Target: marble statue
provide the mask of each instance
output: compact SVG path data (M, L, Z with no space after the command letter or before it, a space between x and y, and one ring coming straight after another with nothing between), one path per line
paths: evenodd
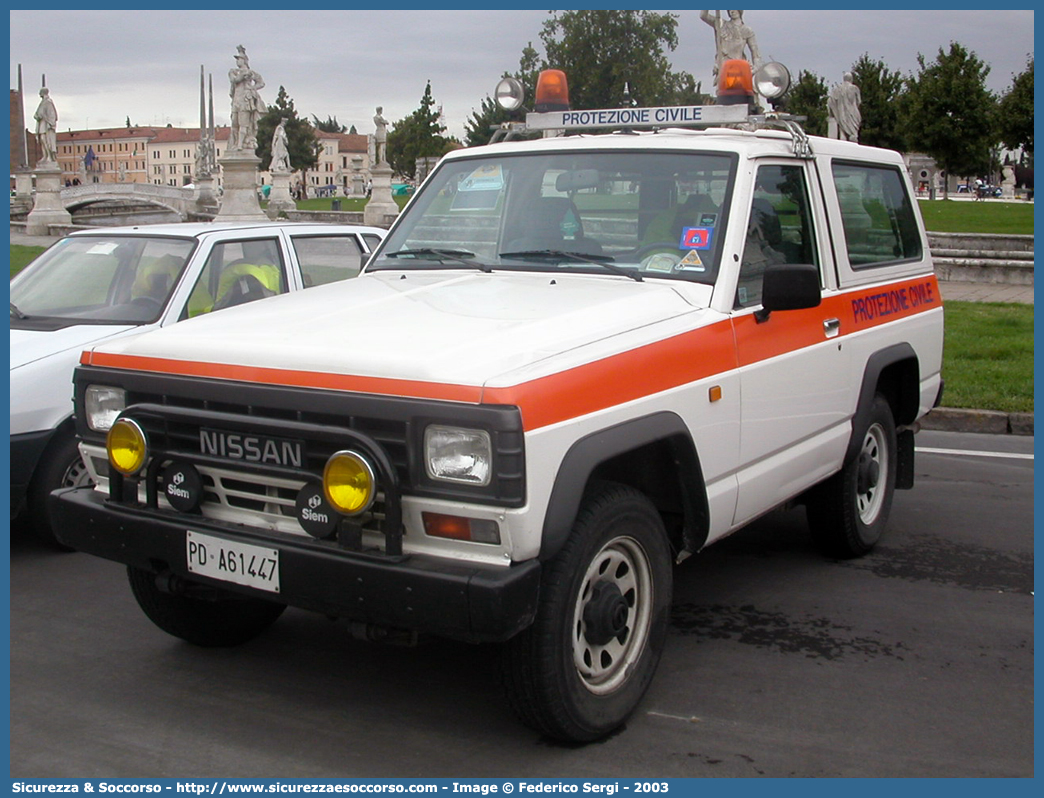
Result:
M269 170L274 171L291 172L289 157L287 135L285 129L286 119L281 119L274 131L271 146L271 164Z
M373 119L375 125L374 144L374 164L387 163L386 145L387 147L387 134L388 122L382 115L383 108L379 106L376 109L376 114Z
M56 108L53 101L50 97L48 88L44 87L40 89L39 93L41 100L34 116L37 123L36 130L37 137L42 153L38 164L57 164L57 148L56 127L58 118Z
M701 10L700 19L714 28L716 53L713 73L716 84L723 61L733 59L744 59L750 61L753 71L761 65L761 58L753 30L743 22L743 10L729 10L727 19L723 19L719 11L715 11L713 17L709 10ZM749 58L745 55L749 50Z
M843 76L843 82L832 89L828 98L828 117L836 122L837 138L850 141L857 142L861 120L861 94L859 88L853 82L853 76L851 72L845 72Z
M260 116L266 111L266 107L260 95L260 90L265 85L259 73L250 68L244 45L239 45L235 57L236 66L229 71L231 104L231 127L229 149L253 153L257 146L257 126Z

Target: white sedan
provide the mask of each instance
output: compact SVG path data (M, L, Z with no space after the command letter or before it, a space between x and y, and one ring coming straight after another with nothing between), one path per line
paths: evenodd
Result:
M60 487L83 484L88 478L77 448L72 422L71 377L83 349L99 341L167 325L260 298L354 277L387 232L377 227L299 223L163 224L159 225L79 231L61 239L10 281L10 368L11 518L26 511L31 528L47 540L53 538L45 503L49 492Z

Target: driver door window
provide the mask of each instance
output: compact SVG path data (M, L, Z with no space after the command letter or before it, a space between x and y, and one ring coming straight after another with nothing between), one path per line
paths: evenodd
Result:
M801 165L763 165L758 168L748 221L745 245L741 263L735 305L738 309L760 305L764 271L769 265L784 263L809 263L818 266L819 262L804 169Z
M223 242L215 245L190 296L187 307L182 317L191 317L286 292L287 286L284 264L278 240L273 238L243 241Z

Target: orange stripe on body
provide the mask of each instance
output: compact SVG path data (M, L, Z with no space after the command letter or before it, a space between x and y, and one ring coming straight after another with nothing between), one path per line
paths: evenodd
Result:
M95 366L162 373L180 376L200 377L294 387L301 387L475 403L480 403L481 387L306 371L179 360L111 354L100 352L85 352L81 362Z
M752 313L726 320L518 385L496 388L305 371L176 360L85 351L80 359L86 365L266 384L471 403L518 405L525 430L529 431L599 411L830 340L840 340L846 335L941 306L936 277L932 275L893 284L829 296L817 308L773 313L767 323L757 324ZM842 325L836 339L825 339L822 321L837 317Z
M901 282L830 295L816 308L773 313L767 322L758 325L752 313L735 318L736 337L740 365L747 366L827 341L839 341L847 335L940 307L941 301L936 278L934 274ZM833 318L840 320L840 331L838 337L826 339L822 322Z

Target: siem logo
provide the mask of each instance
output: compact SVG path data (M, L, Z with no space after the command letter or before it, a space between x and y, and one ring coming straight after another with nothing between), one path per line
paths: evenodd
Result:
M320 506L322 502L322 497L318 494L314 494L309 498L308 503L309 508L314 509Z

